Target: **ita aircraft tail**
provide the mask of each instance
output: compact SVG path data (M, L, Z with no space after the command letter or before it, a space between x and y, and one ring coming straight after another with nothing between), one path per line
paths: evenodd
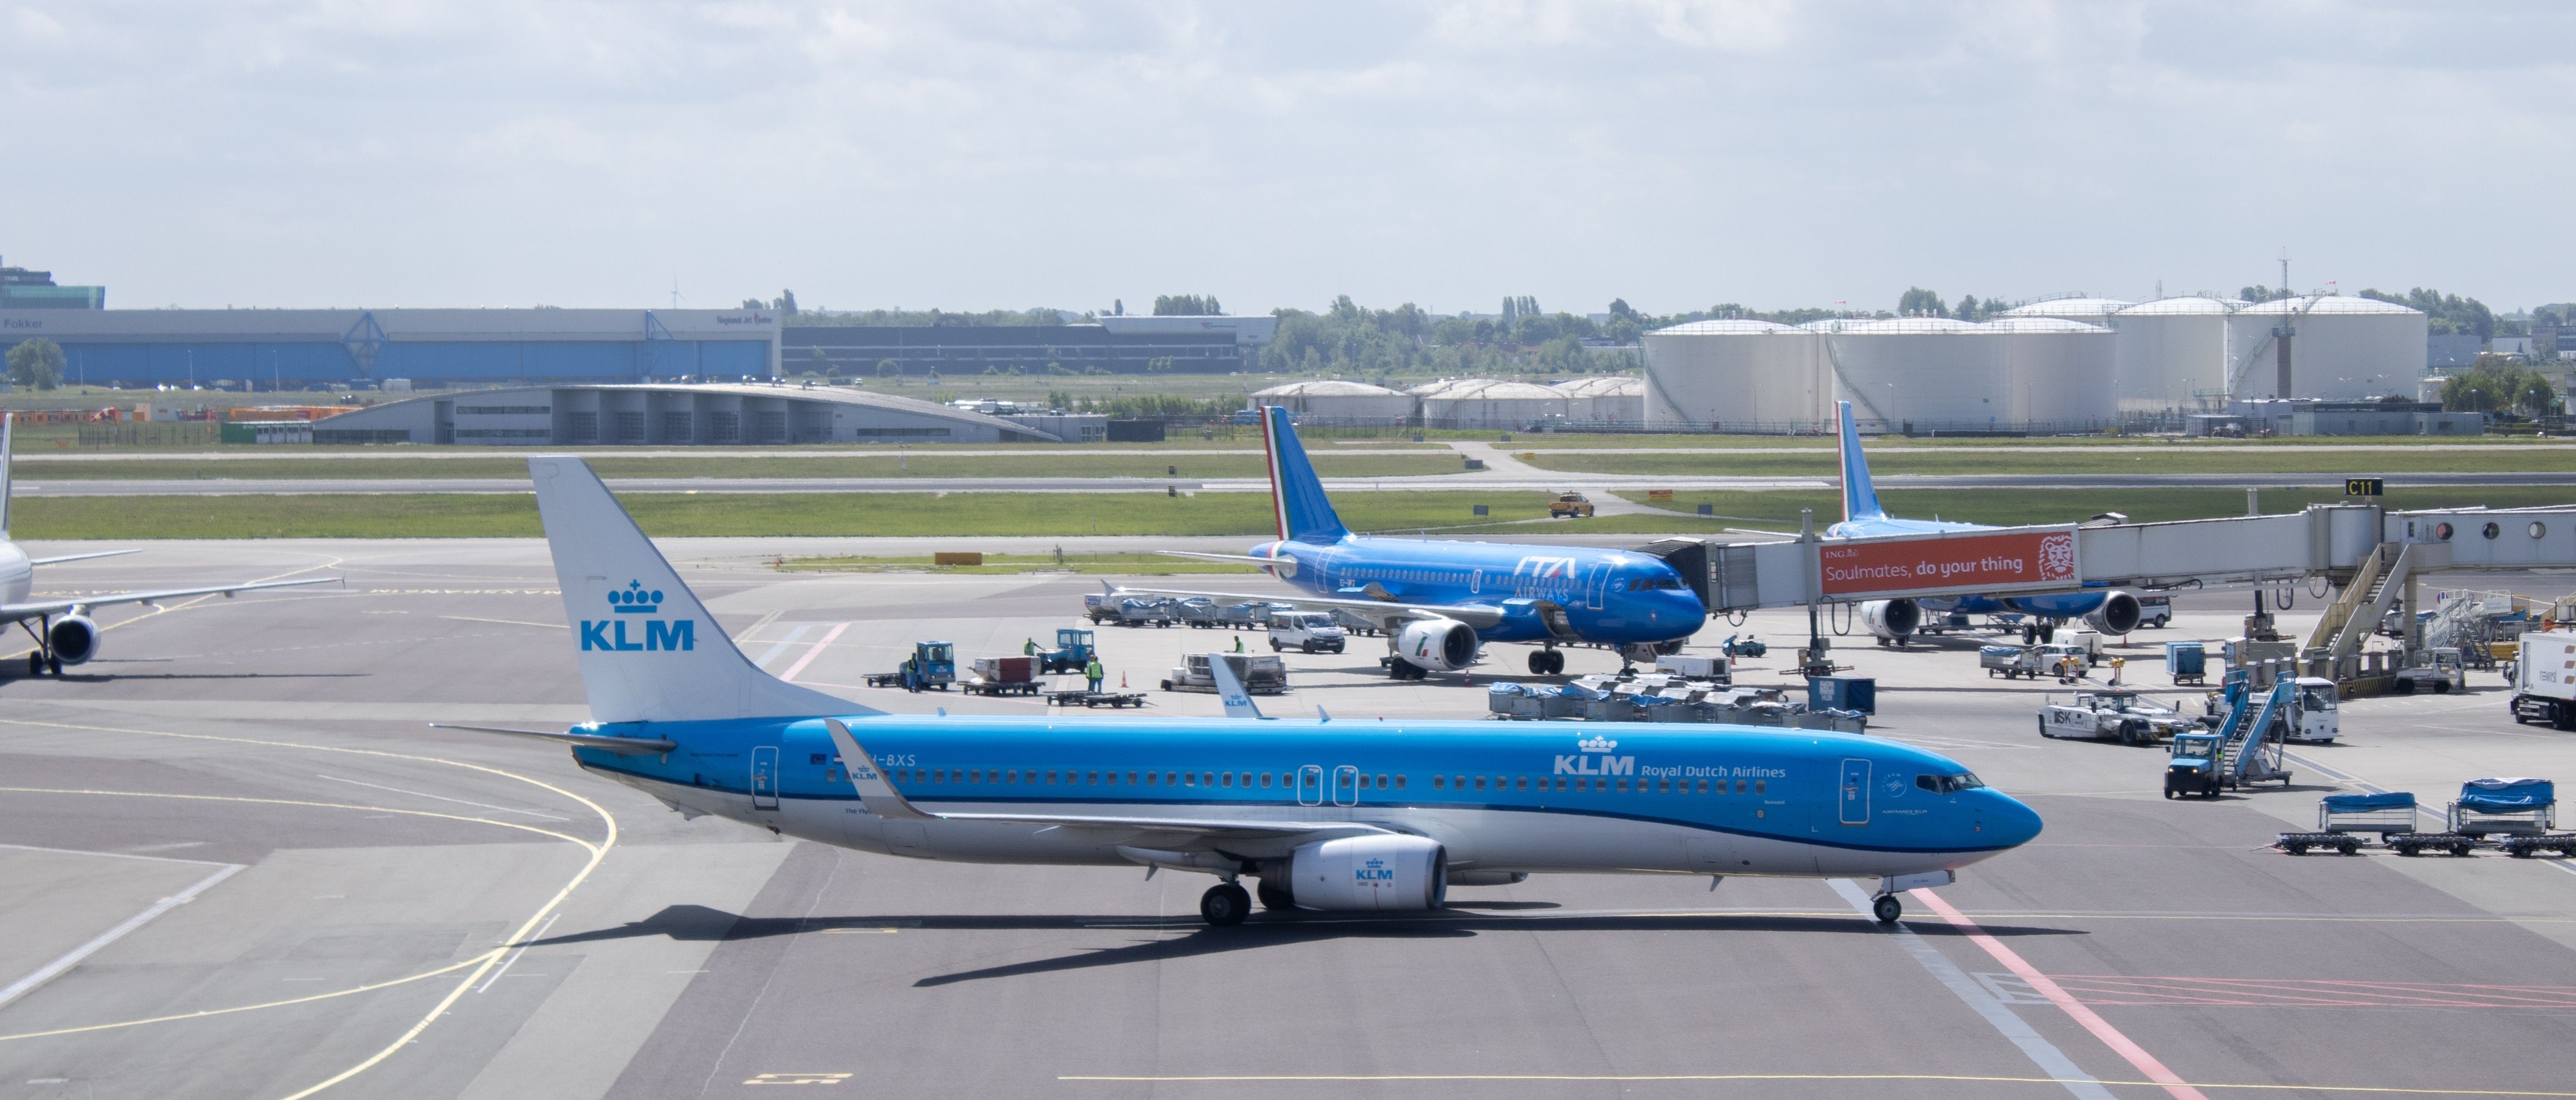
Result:
M1335 512L1291 424L1287 408L1266 405L1261 411L1280 540L1327 544L1340 541L1350 534Z
M1838 401L1840 461L1844 517L1845 522L1885 518L1885 513L1878 500L1857 432L1850 401Z
M528 463L570 624L574 628L583 680L594 720L601 723L664 722L870 714L877 712L828 694L776 679L745 657L583 460L569 457L534 457Z

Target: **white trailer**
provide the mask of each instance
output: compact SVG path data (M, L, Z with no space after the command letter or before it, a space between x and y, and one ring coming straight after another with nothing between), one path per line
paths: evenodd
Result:
M2514 693L2509 710L2517 723L2540 721L2562 730L2576 730L2576 631L2529 632L2521 637L2512 683Z

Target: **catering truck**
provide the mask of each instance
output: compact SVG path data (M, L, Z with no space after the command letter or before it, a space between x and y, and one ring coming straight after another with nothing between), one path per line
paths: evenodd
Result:
M2576 730L2576 631L2529 632L2521 637L2512 680L2514 694L2509 706L2516 723L2543 721L2560 730Z

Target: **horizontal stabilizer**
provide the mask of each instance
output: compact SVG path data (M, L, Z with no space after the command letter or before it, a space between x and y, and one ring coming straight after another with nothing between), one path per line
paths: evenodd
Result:
M670 740L654 738L632 738L558 732L536 731L442 723L428 723L431 728L461 730L510 735L557 742L582 747L601 749L622 755L658 755L673 751L678 746Z
M1158 555L1232 564L1247 564L1261 566L1269 569L1282 578L1293 577L1297 571L1297 561L1293 558L1275 558L1252 555L1242 555L1184 551L1162 550L1154 552Z

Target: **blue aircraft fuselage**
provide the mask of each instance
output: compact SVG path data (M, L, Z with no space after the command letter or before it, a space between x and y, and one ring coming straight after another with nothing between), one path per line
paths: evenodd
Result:
M1691 637L1707 620L1699 599L1670 564L1647 553L1586 548L1348 536L1330 543L1278 540L1251 547L1250 556L1295 561L1290 584L1323 597L1443 605L1490 604L1505 612L1500 624L1476 631L1481 640L1507 642L1577 641L1612 645L1662 642Z

